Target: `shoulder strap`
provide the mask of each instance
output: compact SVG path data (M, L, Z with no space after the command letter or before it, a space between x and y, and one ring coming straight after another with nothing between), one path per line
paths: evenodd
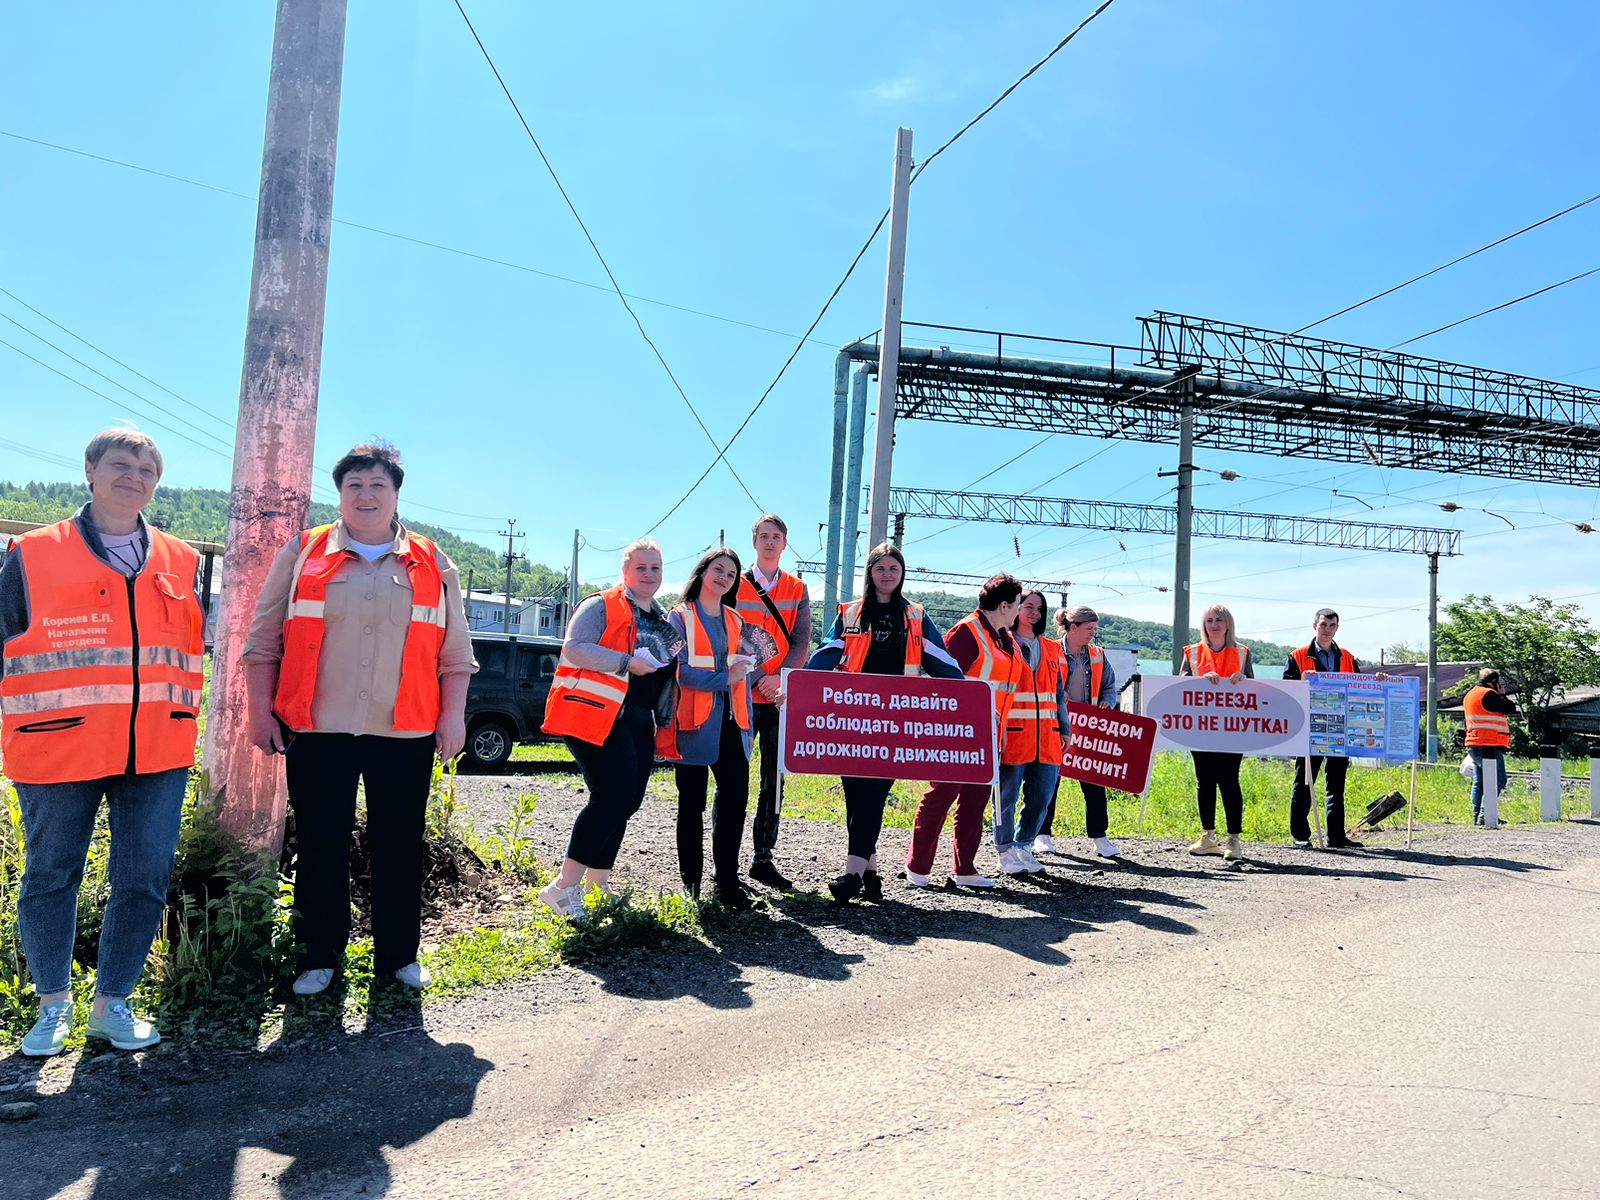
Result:
M753 567L745 573L745 578L752 586L761 600L784 634L786 643L792 646L793 642L793 633L791 627L785 623L783 617L766 591L756 580Z

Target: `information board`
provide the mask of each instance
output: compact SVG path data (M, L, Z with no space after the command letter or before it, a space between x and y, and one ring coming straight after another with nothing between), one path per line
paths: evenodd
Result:
M1416 676L1381 678L1371 674L1311 672L1304 676L1310 687L1310 754L1319 756L1376 758L1397 761L1415 760L1418 750L1420 682Z

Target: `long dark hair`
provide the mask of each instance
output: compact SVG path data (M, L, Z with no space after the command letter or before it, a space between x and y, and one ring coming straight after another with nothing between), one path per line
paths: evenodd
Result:
M738 586L737 578L742 572L741 560L736 552L725 546L711 548L698 560L683 590L681 599L684 604L694 603L701 593L704 576L711 563L718 558L727 557L732 561L736 578L734 586L727 595L734 595Z
M1027 635L1035 639L1041 638L1049 626L1049 616L1050 612L1047 600L1044 594L1037 590L1028 590L1023 592L1019 600L1019 608L1032 596L1038 596L1041 604L1041 616L1039 621ZM1021 618L1019 611L1019 624Z
M874 547L868 552L865 563L863 599L866 606L875 606L879 603L876 598L877 593L871 574L874 565L886 557L891 557L899 563L902 569L902 575L894 590L888 603L890 608L898 608L904 603L903 588L906 572L906 561L899 547L887 541Z

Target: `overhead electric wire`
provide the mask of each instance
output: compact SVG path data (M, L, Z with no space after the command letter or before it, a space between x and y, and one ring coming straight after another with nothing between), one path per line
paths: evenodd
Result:
M914 183L932 162L952 146L973 127L993 111L1023 83L1070 43L1085 28L1116 1L1104 0L1101 4L1050 51L1003 91L999 96L911 171L910 182ZM890 210L886 209L803 335L801 345L818 326L889 218ZM729 439L719 449L718 458L726 453L766 402L798 354L800 345L789 356ZM669 519L694 493L711 472L709 466L665 514L645 530L646 534L653 532Z
M331 219L333 224L350 228L472 260L608 294L614 292L610 286L559 274L514 261L346 218L336 216ZM84 150L0 129L0 136L98 162L247 201L256 201L258 197L241 192ZM792 340L795 334L724 315L636 293L624 293L631 300ZM815 344L833 349L833 343L825 339L809 339Z
M1546 286L1513 299L1480 311L1427 332L1394 344L1386 349L1393 350L1433 336L1494 313L1499 312L1567 285L1600 274L1600 265L1558 282Z
M654 340L650 336L638 314L621 288L609 264L558 175L486 46L476 30L461 1L453 0L457 9L523 129L602 268L616 295L687 408L713 447L717 448L717 440L703 420ZM762 507L720 447L714 462L722 461L756 509Z

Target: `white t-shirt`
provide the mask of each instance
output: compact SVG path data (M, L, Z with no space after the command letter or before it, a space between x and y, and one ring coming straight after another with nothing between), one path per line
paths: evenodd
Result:
M394 545L392 540L376 544L363 543L352 539L347 542L349 546L369 562L374 561L393 551Z

